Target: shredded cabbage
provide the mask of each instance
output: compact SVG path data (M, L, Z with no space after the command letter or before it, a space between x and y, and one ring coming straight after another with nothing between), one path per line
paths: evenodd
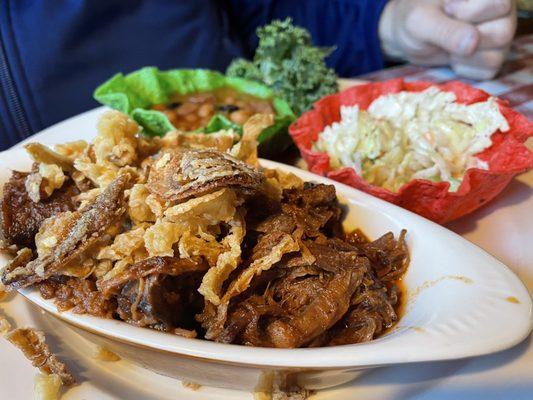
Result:
M456 191L460 185L466 169L473 167L487 169L489 165L474 156L492 145L491 136L496 130L509 131L509 125L500 111L495 98L469 105L457 103L455 93L442 91L435 87L430 87L422 92L402 92L382 96L373 101L366 111L360 110L358 106L342 106L340 111L341 117L340 121L324 128L314 146L315 150L329 153L332 168L353 167L357 173L370 183L396 192L402 185L413 179L424 179L451 182L450 191Z

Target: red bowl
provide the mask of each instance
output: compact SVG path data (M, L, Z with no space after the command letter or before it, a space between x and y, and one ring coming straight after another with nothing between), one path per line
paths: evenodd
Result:
M437 182L421 179L415 179L405 184L396 192L369 184L350 167L346 167L334 170L330 166L328 153L312 151L312 145L326 126L340 120L340 106L357 105L363 110L368 108L372 101L382 95L404 91L418 92L435 85L442 90L455 93L458 102L468 104L484 101L491 95L485 92L458 81L450 82L440 85L429 82L406 82L400 78L387 81L364 84L347 89L339 93L324 97L314 104L314 108L304 114L290 126L289 131L307 164L310 171L336 180L422 215L427 218L442 224L458 218L471 212L488 202L501 192L514 176L533 168L533 154L523 143L533 135L533 125L526 117L510 108L505 101L497 99L500 110L508 122L510 129L506 132L496 131L492 136L492 145L476 156L488 164L488 170L473 168L468 169L460 186L456 192L449 192L449 182Z

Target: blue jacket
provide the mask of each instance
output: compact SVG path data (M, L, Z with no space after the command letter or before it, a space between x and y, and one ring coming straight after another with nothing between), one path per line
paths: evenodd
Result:
M318 45L337 46L337 50L329 57L328 62L340 76L352 76L381 68L383 63L378 35L378 21L386 0L141 0L0 0L0 150L6 149L30 135L56 122L97 106L92 97L93 88L118 71L126 73L146 65L154 65L162 69L181 67L202 67L223 71L234 57L250 57L257 43L255 29L273 19L291 16L296 24L307 28Z

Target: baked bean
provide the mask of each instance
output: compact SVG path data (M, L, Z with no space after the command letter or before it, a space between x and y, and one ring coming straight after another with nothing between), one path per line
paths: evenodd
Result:
M152 106L153 110L164 112L173 126L180 130L189 131L195 130L206 126L214 115L219 114L225 116L233 122L240 125L244 124L251 116L258 113L269 114L275 114L270 101L259 99L249 95L237 92L230 88L221 88L210 92L195 93L187 95L175 95L168 104L160 104Z
M205 103L200 106L198 110L198 115L203 118L204 118L213 114L214 112L214 105L209 103Z
M235 104L236 100L234 96L225 96L227 97L223 98L224 103L229 104Z
M248 119L250 115L247 111L243 110L233 111L229 116L230 120L235 123L239 125L243 125Z
M189 102L184 102L181 106L176 109L177 114L181 116L185 116L196 111L198 107L198 104L193 103Z
M198 120L198 115L194 113L190 113L184 116L185 121L190 122L194 122Z

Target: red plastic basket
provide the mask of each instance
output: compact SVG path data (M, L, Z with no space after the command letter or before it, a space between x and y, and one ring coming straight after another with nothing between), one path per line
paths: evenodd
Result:
M307 164L310 171L336 180L410 210L441 224L454 220L473 211L488 202L501 192L514 176L533 168L533 154L523 143L533 135L533 125L526 117L510 108L505 101L498 99L499 108L508 122L510 129L506 132L497 131L492 136L492 146L476 156L488 164L488 170L473 168L468 169L460 186L456 192L449 192L449 182L434 182L417 178L405 184L396 192L372 185L359 176L353 168L331 169L327 153L313 151L311 147L325 127L340 119L340 106L357 105L364 110L379 96L402 91L419 92L433 85L443 90L455 93L458 102L468 104L484 101L491 95L485 92L458 81L450 82L440 85L429 82L405 82L401 78L387 81L354 86L339 93L324 97L314 104L314 108L304 114L290 126L289 131Z

